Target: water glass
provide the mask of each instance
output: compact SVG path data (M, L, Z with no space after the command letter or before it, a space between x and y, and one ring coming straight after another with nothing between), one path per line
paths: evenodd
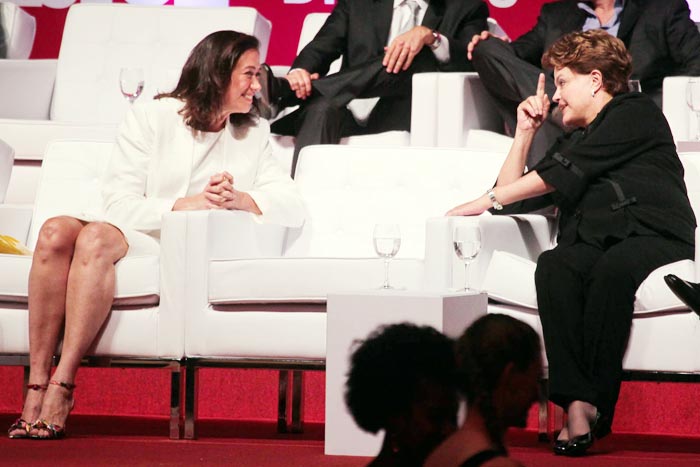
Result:
M475 223L470 225L462 225L455 227L453 234L453 244L456 255L464 264L465 268L465 287L460 291L469 292L475 292L470 286L469 267L480 251L481 247L481 235L479 226Z
M381 289L391 289L394 288L390 285L388 272L390 260L398 253L401 243L401 236L398 224L375 224L373 236L375 250L378 256L384 260L384 266L385 278Z
M144 76L144 72L142 68L135 68L128 67L124 68L121 68L119 77L120 89L123 96L132 104L141 94L143 90L145 82Z

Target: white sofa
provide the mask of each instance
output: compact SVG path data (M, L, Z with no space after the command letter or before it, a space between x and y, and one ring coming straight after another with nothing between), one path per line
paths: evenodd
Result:
M186 279L189 289L185 320L185 348L187 359L197 366L211 364L231 364L288 368L323 368L326 348L326 297L328 293L380 287L383 281L383 266L373 249L372 233L375 222L391 222L400 224L402 238L400 251L389 267L391 280L395 285L413 289L445 289L451 279L452 261L441 254L445 242L450 249L453 239L444 227L444 217L426 227L426 218L442 215L457 203L481 193L493 184L506 154L435 148L359 148L351 146L321 145L306 147L301 153L296 180L309 212L309 219L301 229L286 229L254 223L245 213L201 212L188 215ZM189 403L195 403L196 387L187 388ZM194 437L194 425L186 423L185 437ZM185 409L190 416L195 412L196 405ZM188 383L196 383L196 378L188 376Z
M0 204L4 202L9 183L12 172L14 160L14 149L0 139Z
M8 191L8 202L33 203L40 159L49 140L70 138L112 140L128 106L119 89L118 76L121 67L142 67L145 74L145 86L141 99L147 99L159 92L171 90L177 82L181 68L191 50L203 37L216 30L233 29L255 35L261 42L261 59L265 59L272 25L254 9L245 7L217 8L152 7L123 4L97 4L85 3L72 5L67 16L58 60L0 60L0 138L15 148L18 164L24 169L16 171Z
M36 31L36 19L14 3L8 2L0 2L0 16L1 24L5 37L0 39L4 40L7 53L5 58L10 59L26 59L30 56L34 42Z
M184 252L180 239L185 235L184 216L165 215L161 240L162 255L129 256L118 263L114 307L95 344L88 352L89 357L103 365L135 363L139 365L149 364L169 368L172 372L173 391L179 391L180 361L184 355L184 296L187 289L182 268ZM78 211L94 213L101 209L101 195L102 175L111 154L112 142L53 142L47 147L36 203L33 209L0 203L0 233L12 235L33 249L41 225L48 217ZM27 306L29 269L31 265L32 256L0 255L0 364L28 364L26 357L29 351ZM179 405L177 398L172 400L170 434L174 438L179 437L180 426Z

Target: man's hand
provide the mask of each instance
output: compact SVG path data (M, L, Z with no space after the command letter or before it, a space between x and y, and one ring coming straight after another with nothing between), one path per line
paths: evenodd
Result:
M525 99L517 108L517 130L526 131L537 131L549 114L550 102L549 98L545 92L545 75L540 73L536 90L536 94Z
M304 100L311 95L312 90L311 81L315 80L319 78L319 73L310 74L306 69L297 68L290 71L285 77L289 83L291 90L296 93L297 98Z
M490 37L494 37L502 40L507 43L510 40L506 37L497 36L484 29L480 34L473 36L470 42L467 46L467 59L472 60L472 56L474 49L478 43L489 38Z
M385 54L382 64L386 67L386 71L390 73L398 73L407 70L410 66L414 58L422 49L426 45L432 44L435 40L430 29L424 26L416 26L410 30L396 37L387 48L385 46Z

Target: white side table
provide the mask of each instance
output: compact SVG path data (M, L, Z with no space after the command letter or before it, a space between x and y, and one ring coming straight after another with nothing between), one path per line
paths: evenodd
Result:
M326 402L325 417L325 455L375 456L380 450L383 434L373 435L362 431L355 423L345 405L344 394L352 347L355 341L364 339L380 325L404 322L431 326L455 339L476 319L487 312L487 297L486 293L470 294L454 292L437 292L393 290L387 291L377 290L338 294L329 294L327 304Z

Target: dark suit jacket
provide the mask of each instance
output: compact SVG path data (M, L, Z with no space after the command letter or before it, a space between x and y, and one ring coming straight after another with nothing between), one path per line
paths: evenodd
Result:
M327 73L331 63L342 55L343 59L342 69L364 63L371 59L383 56L392 20L393 8L393 0L338 0L336 7L313 40L303 49L293 63L292 68L302 68L312 73L317 72L322 76ZM466 46L473 35L487 29L488 6L482 0L430 0L422 25L438 31L450 41L450 62L439 67L446 70L469 70L471 66L466 57Z
M618 36L625 44L633 59L633 69L632 78L640 79L643 92L653 92L661 89L663 77L677 75L700 75L700 33L690 18L688 6L685 0L626 0L621 19ZM543 5L538 21L532 30L515 40L512 45L516 55L536 66L540 66L541 57L550 45L564 34L582 29L585 19L585 13L577 7L578 0L564 0Z

